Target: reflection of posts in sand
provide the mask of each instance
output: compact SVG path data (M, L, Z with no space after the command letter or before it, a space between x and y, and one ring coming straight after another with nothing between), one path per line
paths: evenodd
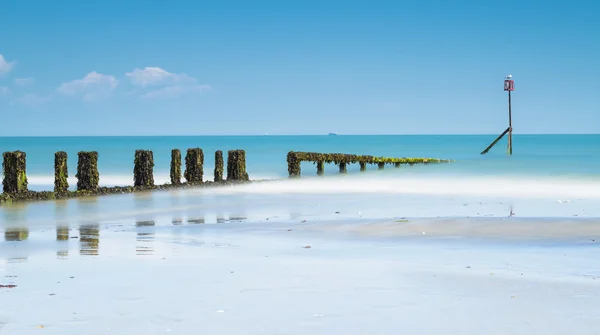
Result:
M24 241L28 239L29 233L28 228L7 227L5 230L5 241Z
M233 213L229 215L229 222L242 222L247 220L247 215L244 213Z
M189 217L187 220L188 224L204 224L205 222L205 221L204 217Z
M86 225L80 225L79 229L80 241L80 255L99 255L99 224L88 224Z
M67 242L69 239L69 227L67 226L57 226L56 229L56 241L59 242L59 250L57 250L56 254L58 259L64 259L68 258L68 246Z
M136 224L137 233L136 240L136 255L152 255L154 252L154 248L153 244L154 240L154 231L155 221L150 220L148 221L137 221Z

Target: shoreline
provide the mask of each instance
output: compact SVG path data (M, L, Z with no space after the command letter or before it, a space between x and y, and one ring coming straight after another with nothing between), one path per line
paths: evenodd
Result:
M34 202L91 197L136 193L153 192L202 188L214 188L273 181L277 179L262 179L256 180L221 181L217 182L211 181L205 181L201 183L190 183L184 182L178 185L167 183L159 185L149 186L100 186L96 191L78 190L70 190L66 192L44 191L34 191L30 190L16 193L0 193L0 207L7 204L27 202Z

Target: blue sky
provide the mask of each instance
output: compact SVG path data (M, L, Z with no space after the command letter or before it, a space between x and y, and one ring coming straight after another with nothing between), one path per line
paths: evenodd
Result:
M281 1L122 1L108 0L96 2L74 1L6 0L0 7L0 111L2 122L0 136L27 135L174 135L237 134L320 134L334 131L343 134L424 134L499 133L507 127L507 96L503 89L503 77L512 73L516 88L513 94L514 133L600 133L600 4L592 1Z

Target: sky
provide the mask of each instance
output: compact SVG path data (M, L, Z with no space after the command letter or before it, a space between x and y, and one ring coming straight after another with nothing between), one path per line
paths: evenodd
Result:
M513 126L515 134L600 133L600 4L596 1L431 1L427 0L391 1L315 1L222 0L218 1L78 1L4 0L0 7L0 136L163 135L302 134L498 134L508 127L508 98L502 87L505 76L512 73L516 89L512 94Z

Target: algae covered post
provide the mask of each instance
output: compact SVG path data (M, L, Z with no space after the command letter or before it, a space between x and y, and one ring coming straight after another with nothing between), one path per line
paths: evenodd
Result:
M340 163L339 161L339 173L343 174L347 173L347 163L345 161L341 161Z
M214 178L214 182L223 182L224 168L223 154L221 150L217 150L215 153L215 159Z
M2 164L4 176L3 181L3 191L6 193L12 193L27 192L28 184L26 173L26 153L21 151L15 151L11 152L3 152L3 162Z
M228 150L227 175L227 181L248 181L249 177L246 171L246 165L245 150Z
M55 152L55 160L54 164L55 172L54 188L54 192L59 193L67 193L69 186L68 182L68 178L67 153L63 151Z
M77 184L77 190L82 191L97 191L99 184L99 175L97 163L98 163L98 153L95 151L79 151L78 154L78 162L76 178L78 179Z
M293 178L294 177L299 177L301 174L301 162L298 157L298 156L295 152L292 151L288 152L287 157L288 169L289 177Z
M323 176L324 174L324 161L322 160L318 160L316 164L317 166L317 175L319 176Z
M135 154L134 165L134 186L139 187L153 187L154 185L153 171L154 165L153 152L149 150L136 150Z
M180 185L181 183L181 153L179 149L173 149L171 152L170 178L172 186L173 185Z
M193 184L199 184L203 182L203 167L204 159L203 152L201 148L191 148L187 150L185 159L186 161L186 167L184 175L188 183Z

